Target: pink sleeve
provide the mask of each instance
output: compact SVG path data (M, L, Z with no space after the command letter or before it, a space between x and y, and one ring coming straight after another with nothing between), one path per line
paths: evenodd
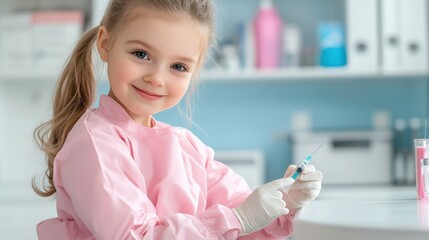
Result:
M82 224L93 234L96 239L112 240L131 239L218 239L236 239L240 231L240 225L230 208L220 205L214 205L198 216L183 214L173 214L160 219L157 215L155 207L146 195L145 181L133 159L125 142L120 141L116 138L98 131L95 135L86 133L75 137L67 146L55 162L57 189L63 189L71 200L76 214L80 221L77 225Z
M213 156L213 151L208 147L207 152L208 160L206 165L208 177L208 204L221 204L231 208L236 207L244 201L251 192L247 184L243 178L221 163L211 159ZM240 237L239 239L283 239L292 233L292 220L294 216L294 211L289 214L281 217L275 220L272 224L261 230L245 236Z

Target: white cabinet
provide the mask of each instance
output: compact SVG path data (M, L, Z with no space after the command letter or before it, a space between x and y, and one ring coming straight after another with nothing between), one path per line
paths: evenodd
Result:
M309 154L322 144L324 144L314 157L314 164L324 174L323 183L327 185L332 184L388 184L392 182L391 170L392 148L392 132L388 131L334 131L329 132L297 132L292 135L293 145L293 162L297 165Z

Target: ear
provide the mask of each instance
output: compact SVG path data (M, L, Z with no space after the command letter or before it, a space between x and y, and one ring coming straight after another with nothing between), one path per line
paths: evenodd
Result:
M97 49L99 54L102 61L107 62L108 60L108 54L109 38L109 34L107 30L104 26L100 26L97 35L97 41L96 39Z

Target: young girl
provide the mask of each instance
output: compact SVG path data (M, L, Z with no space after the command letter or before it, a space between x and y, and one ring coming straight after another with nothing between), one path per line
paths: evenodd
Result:
M288 177L294 169L294 165L288 168L284 178L270 182L251 192L243 179L226 166L214 160L214 152L188 130L170 126L154 119L153 115L172 107L179 103L191 84L195 84L195 77L214 39L213 9L211 0L112 0L100 25L85 33L76 47L59 81L53 104L53 118L35 131L40 145L47 155L48 167L46 174L49 184L39 189L33 182L33 187L39 195L46 196L56 194L58 218L45 220L37 225L38 239L116 239L282 239L292 232L292 219L297 210L318 196L321 186L321 173L308 165L297 183ZM100 105L96 110L90 108L94 100L96 83L92 69L91 53L94 44L101 59L107 64L110 87L110 94L101 96ZM293 184L288 193L281 193L280 188Z

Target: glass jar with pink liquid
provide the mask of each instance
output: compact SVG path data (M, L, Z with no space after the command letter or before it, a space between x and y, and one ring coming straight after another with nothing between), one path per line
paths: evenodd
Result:
M416 180L417 198L422 200L429 200L429 139L415 139L414 142L415 148L416 170Z

